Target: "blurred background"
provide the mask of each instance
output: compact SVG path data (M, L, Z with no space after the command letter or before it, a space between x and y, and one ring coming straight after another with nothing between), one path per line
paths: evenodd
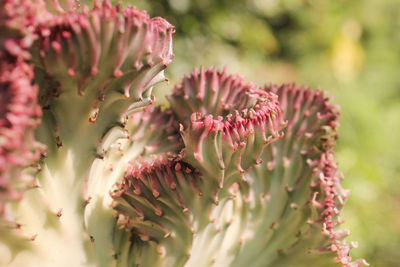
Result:
M166 71L170 84L157 87L158 101L165 101L163 96L182 75L201 65L207 66L215 65L221 68L226 67L229 73L240 73L248 81L253 81L259 84L293 82L315 88L319 86L335 98L333 102L341 106L340 137L336 151L340 169L345 175L344 186L352 191L344 210L345 226L351 229L351 235L348 240L357 240L360 248L352 250L352 258L364 258L374 267L391 267L400 266L400 84L400 2L396 0L247 0L125 0L124 4L128 3L145 10L152 16L162 16L175 26L174 47L175 59Z

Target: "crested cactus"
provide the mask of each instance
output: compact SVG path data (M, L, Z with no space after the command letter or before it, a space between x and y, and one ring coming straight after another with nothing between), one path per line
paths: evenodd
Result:
M183 78L168 98L170 106L156 108L151 92L154 85L165 80L163 71L173 59L172 44L173 26L161 18L151 18L143 11L96 1L90 9L77 1L8 0L1 2L0 82L0 246L2 266L306 266L360 266L367 263L363 260L352 262L348 252L356 243L345 243L348 232L340 229L340 212L348 193L341 186L341 176L334 161L334 149L339 113L322 91L298 87L294 84L259 86L215 68L195 70Z

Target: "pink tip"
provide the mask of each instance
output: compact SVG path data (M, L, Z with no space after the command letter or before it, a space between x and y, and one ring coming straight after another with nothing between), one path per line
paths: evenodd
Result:
M91 75L94 76L98 73L98 71L97 67L93 66L91 69Z
M67 72L68 72L68 75L72 77L75 76L75 71L71 68L69 68Z
M115 78L121 77L123 74L124 73L120 70L119 69L115 70L113 74Z
M53 41L51 44L51 45L53 49L56 53L59 53L61 49L61 46L59 42L57 41Z
M196 160L200 162L204 161L203 160L203 159L200 153L198 152L194 152L193 155Z

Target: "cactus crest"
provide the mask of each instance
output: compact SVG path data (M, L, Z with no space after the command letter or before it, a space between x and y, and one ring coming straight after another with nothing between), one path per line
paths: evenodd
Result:
M90 8L74 0L5 0L0 5L0 253L0 265L15 266L244 266L333 266L354 267L368 264L363 260L352 262L348 252L356 243L347 244L345 239L349 231L339 229L342 222L340 212L349 193L341 187L342 177L333 158L339 114L323 92L292 84L260 86L244 82L243 78L212 67L196 69L182 79L168 97L169 107L153 106L152 86L165 81L164 70L173 60L172 43L173 26L161 18L150 18L146 12L130 7L114 6L108 1L94 1Z

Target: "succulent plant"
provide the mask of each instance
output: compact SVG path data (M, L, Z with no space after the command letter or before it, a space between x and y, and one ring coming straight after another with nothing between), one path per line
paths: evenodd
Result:
M367 263L363 260L352 262L348 252L356 243L346 244L347 231L340 230L340 213L348 192L341 187L341 176L334 161L334 149L339 113L322 91L299 87L293 84L261 86L244 82L243 78L214 68L195 70L183 78L168 98L170 106L156 107L151 93L153 85L166 80L163 71L173 59L172 44L173 26L161 18L151 18L144 12L131 7L112 6L108 1L95 1L90 9L76 1L6 0L1 3L0 80L0 250L3 255L0 264L10 266L305 266L360 266Z

